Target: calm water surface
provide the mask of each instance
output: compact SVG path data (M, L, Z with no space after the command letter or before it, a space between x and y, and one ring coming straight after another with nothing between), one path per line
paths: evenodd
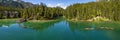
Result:
M97 29L93 30L86 30L83 28L87 27L91 27L96 28L97 26L93 24L87 25L87 23L77 23L69 22L62 20L63 21L55 22L48 23L38 24L30 24L22 23L20 24L16 23L8 25L5 24L1 25L0 26L0 40L120 40L120 30L95 30ZM113 25L115 25L114 23ZM117 27L117 24L116 25Z

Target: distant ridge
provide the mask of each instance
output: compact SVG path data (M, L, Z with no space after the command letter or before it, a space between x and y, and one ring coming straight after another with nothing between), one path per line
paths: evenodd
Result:
M33 5L35 4L33 4L29 2L25 2L21 0L0 0L0 6L10 7L19 8L27 8L35 6Z

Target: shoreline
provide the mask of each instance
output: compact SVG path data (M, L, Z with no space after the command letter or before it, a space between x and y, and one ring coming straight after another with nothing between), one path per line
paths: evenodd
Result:
M67 21L76 22L120 22L118 21L93 21L81 20L76 20L66 19ZM43 23L44 22L48 22L60 20L61 19L53 19L51 20L27 20L27 22L39 22ZM20 18L15 18L13 19L0 19L0 22L5 22L3 21L8 22L16 22L20 20Z
M30 20L26 22L41 22L42 23L46 22L57 21L55 20Z
M26 22L47 22L52 21L56 21L58 19L54 19L52 20L29 20ZM17 19L0 19L1 22L5 21L8 22L16 22L20 20L20 18L15 18Z

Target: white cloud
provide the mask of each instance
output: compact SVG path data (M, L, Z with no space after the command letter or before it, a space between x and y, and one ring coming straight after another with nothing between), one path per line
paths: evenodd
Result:
M51 4L47 4L48 7L53 7L55 6Z
M58 6L64 9L66 9L67 6L63 6L65 5L62 3L58 3L56 4L47 4L48 7L57 7Z
M62 6L64 4L61 3L59 3L55 6Z

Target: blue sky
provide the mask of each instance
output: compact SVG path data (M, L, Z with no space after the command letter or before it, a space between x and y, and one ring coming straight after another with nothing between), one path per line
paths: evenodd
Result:
M76 3L83 3L95 1L96 0L24 0L22 1L28 2L35 3L33 4L38 4L42 2L43 3L44 3L49 7L54 7L59 6L63 8L65 8L70 5Z

